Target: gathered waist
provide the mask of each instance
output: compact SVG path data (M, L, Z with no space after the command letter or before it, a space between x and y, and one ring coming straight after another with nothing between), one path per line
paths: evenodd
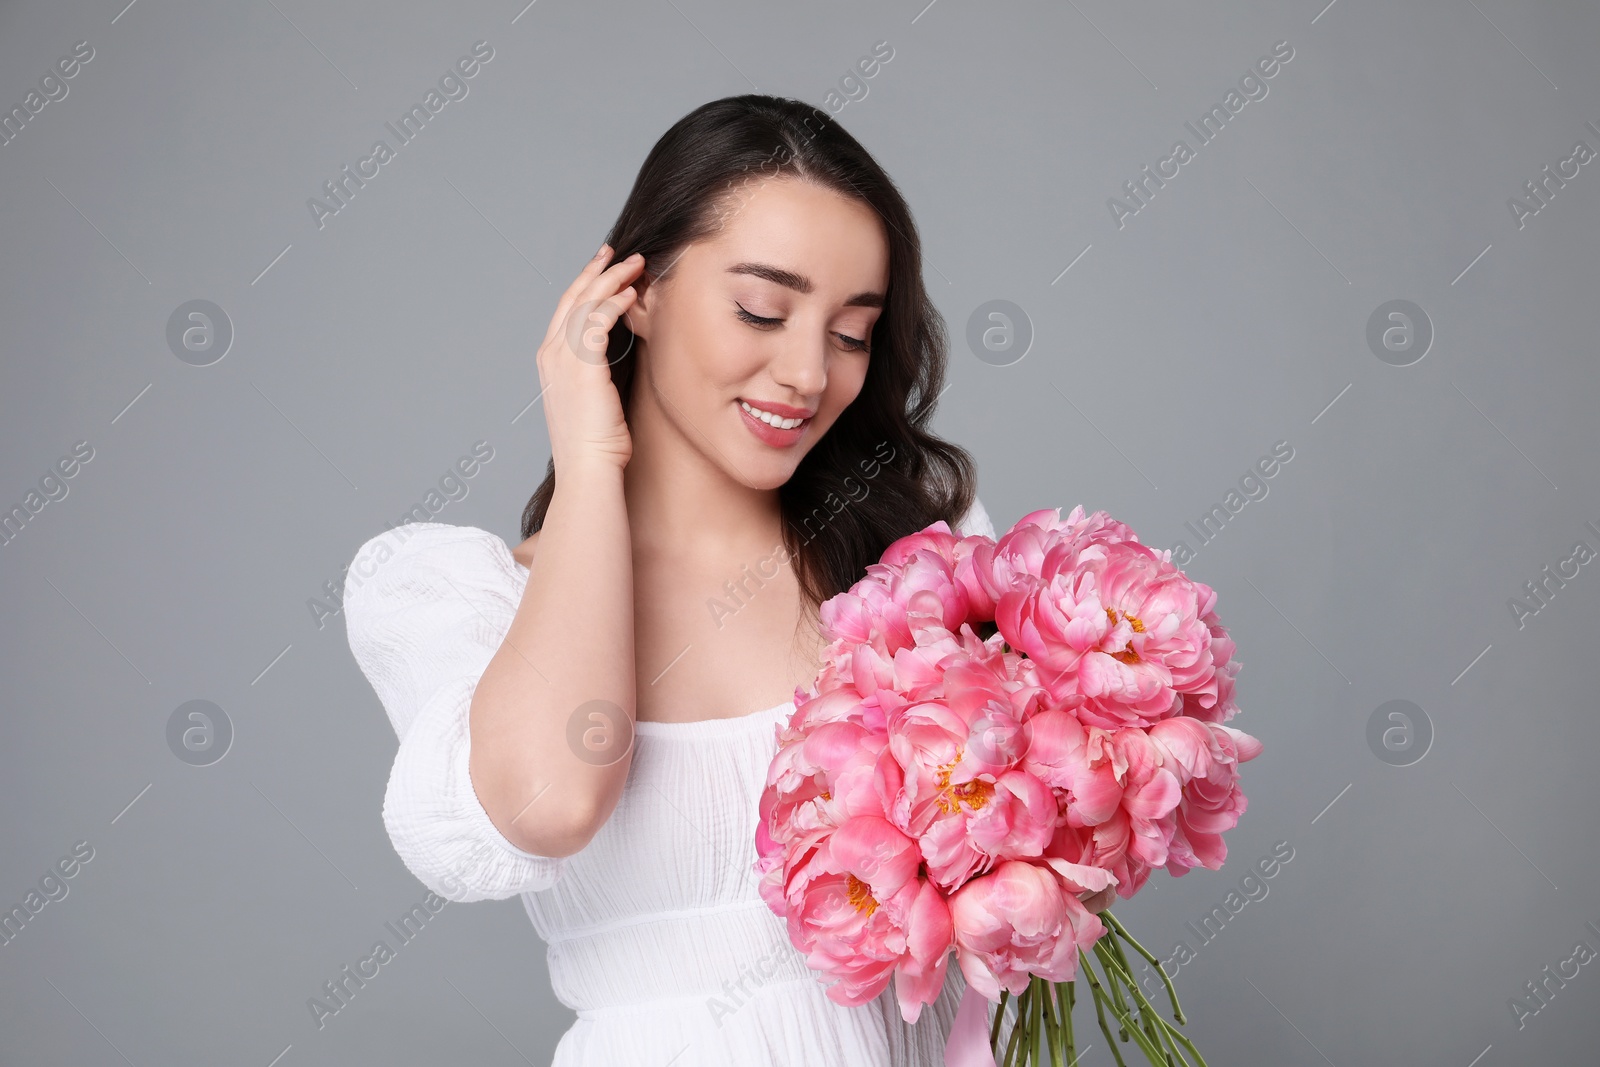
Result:
M584 1019L625 1011L705 1012L709 1019L718 1020L742 1007L769 985L803 980L819 983L819 976L805 965L804 956L789 943L785 923L758 899L699 911L676 912L598 928L548 941L548 958L552 989L558 999Z

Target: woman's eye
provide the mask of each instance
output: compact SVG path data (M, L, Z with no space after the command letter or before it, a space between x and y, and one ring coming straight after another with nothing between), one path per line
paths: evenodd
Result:
M753 326L764 329L781 324L783 320L779 318L768 318L755 315L744 308L736 302L737 316L743 321ZM848 336L844 334L836 334L850 351L868 351L868 345L866 341Z
M736 303L738 317L751 325L765 327L779 324L783 320L776 318L768 318L757 316L746 310L743 306Z

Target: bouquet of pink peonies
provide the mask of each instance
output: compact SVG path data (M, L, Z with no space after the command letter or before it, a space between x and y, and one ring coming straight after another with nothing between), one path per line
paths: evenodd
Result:
M1196 866L1219 869L1228 852L1222 836L1246 809L1237 767L1263 749L1258 739L1224 724L1234 715L1234 646L1212 609L1217 596L1101 510L1085 518L1080 506L1063 521L1058 508L1031 512L998 539L955 535L943 520L895 542L852 588L821 605L821 620L829 645L813 688L795 690L796 712L782 729L761 799L757 843L761 893L838 1004L864 1005L893 982L903 1018L911 1024L942 991L951 950L968 984L946 1049L949 1067L995 1064L1008 997L1017 997L1017 1014L1003 1054L1006 1066L1042 1063L1041 1037L1055 1065L1076 1062L1072 1018L1079 967L1088 983L1100 1028L1123 1063L1106 1016L1158 1066L1205 1062L1183 1031L1158 1013L1134 978L1130 950L1161 973L1176 1023L1185 1021L1167 973L1107 909L1116 896L1133 897L1157 867L1180 876ZM984 1001L1000 1005L991 1028Z

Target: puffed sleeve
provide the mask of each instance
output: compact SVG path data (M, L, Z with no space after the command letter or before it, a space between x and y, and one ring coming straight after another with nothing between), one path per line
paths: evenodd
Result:
M957 534L963 536L981 534L993 539L997 537L994 525L982 503L975 493L972 503L966 514L958 523Z
M525 580L503 539L479 528L435 523L412 523L392 529L362 544L347 573L343 604L350 650L384 707L400 741L381 808L384 824L399 857L425 886L455 902L505 898L550 887L558 880L565 859L528 853L508 841L489 818L475 792L469 773L469 707L478 681L510 628Z

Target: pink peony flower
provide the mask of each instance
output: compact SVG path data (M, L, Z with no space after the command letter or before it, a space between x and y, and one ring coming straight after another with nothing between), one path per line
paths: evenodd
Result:
M895 541L878 562L867 567L867 576L848 591L826 601L818 613L824 630L850 643L869 643L875 636L881 637L888 654L915 643L915 629L932 624L954 632L971 613L966 592L953 573L955 538L942 520L922 532Z
M1024 767L1062 793L1065 819L1078 826L1099 824L1109 818L1122 802L1125 788L1114 760L1109 733L1100 727L1086 726L1073 715L1061 709L1049 709L1034 715L1027 723L1029 744L1022 761Z
M943 986L949 951L954 945L949 906L944 895L919 876L919 858L915 843L879 816L856 816L817 840L794 871L784 894L790 940L807 955L807 965L837 980L824 990L829 999L849 1007L872 1001L894 978L902 1015L909 1022L915 1022L923 1005L936 999Z
M910 1023L940 992L950 949L973 988L994 1001L1002 987L1019 994L1033 977L1072 981L1078 954L1106 932L1095 914L1117 896L1132 897L1156 869L1219 868L1227 855L1223 836L1246 810L1237 767L1263 750L1259 740L1224 724L1236 714L1234 644L1213 609L1217 596L1108 515L1075 507L1064 520L1057 508L1031 512L999 538L957 537L943 521L894 542L858 583L821 606L826 647L813 685L795 690L796 713L777 732L756 834L760 893L840 1004L863 1004L894 982L903 1017Z
M1235 644L1225 631L1215 613L1208 608L1202 619L1211 634L1210 652L1214 673L1205 685L1192 688L1184 694L1182 714L1217 723L1227 722L1240 710L1234 702L1235 678L1240 668L1240 664L1232 660ZM1199 585L1213 598L1210 587Z
M950 564L954 561L956 544L963 539L954 533L947 523L940 519L923 530L900 538L889 545L881 555L879 565L888 568L902 568L920 554L936 557Z
M1084 546L1072 559L1052 551L1044 582L1001 595L996 622L1006 641L1038 663L1044 683L1056 701L1069 705L1084 723L1103 727L1146 726L1182 711L1184 693L1195 692L1215 701L1210 630L1201 617L1209 589L1190 581L1180 570L1146 547L1127 541Z
M1202 772L1197 774L1186 784L1178 811L1168 870L1180 876L1196 866L1219 870L1226 858L1227 848L1221 834L1236 825L1248 802L1239 785L1237 765L1259 755L1263 748L1262 743L1252 736L1224 725L1205 722L1214 744L1207 746Z
M1064 878L1049 866L1019 860L1002 862L992 872L967 883L951 895L949 904L958 963L968 984L990 1001L998 1001L1001 988L1020 995L1034 976L1064 983L1076 978L1078 950L1088 950L1105 931L1099 918L1087 910ZM1102 889L1108 882L1104 870L1092 877Z

